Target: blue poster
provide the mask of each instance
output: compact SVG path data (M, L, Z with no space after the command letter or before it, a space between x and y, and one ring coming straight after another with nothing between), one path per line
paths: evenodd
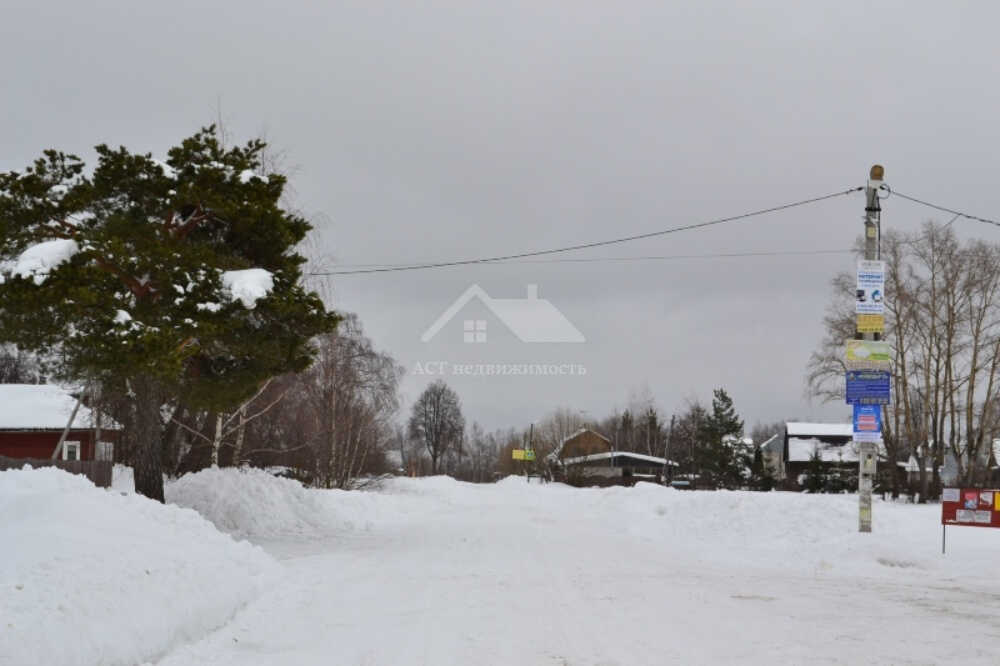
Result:
M877 442L881 440L881 431L882 427L881 418L881 406L877 405L867 405L855 404L853 410L853 437L854 441L863 442Z
M846 400L847 404L864 405L875 405L890 404L890 375L889 371L869 370L846 371Z

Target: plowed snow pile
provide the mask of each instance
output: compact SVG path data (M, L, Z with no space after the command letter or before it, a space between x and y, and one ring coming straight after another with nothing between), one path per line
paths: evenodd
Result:
M193 511L94 487L87 479L52 468L0 471L0 664L135 664L158 658L178 646L200 638L229 621L237 611L276 582L280 566L258 547L231 539Z
M295 480L276 477L260 469L209 468L195 473L187 474L165 485L166 502L195 510L221 530L237 536L256 539L268 539L278 537L318 537L347 531L370 530L374 524L393 519L413 508L413 504L401 498L383 497L374 493L306 488Z

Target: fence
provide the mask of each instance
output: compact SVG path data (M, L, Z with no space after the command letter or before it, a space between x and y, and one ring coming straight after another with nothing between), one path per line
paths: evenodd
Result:
M98 487L111 488L113 462L106 460L91 460L77 461L42 459L12 458L0 455L0 471L11 469L20 469L25 465L29 465L34 468L53 466L74 474L85 476Z

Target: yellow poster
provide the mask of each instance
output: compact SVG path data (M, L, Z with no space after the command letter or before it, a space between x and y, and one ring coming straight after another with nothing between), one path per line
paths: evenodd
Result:
M995 491L993 494L994 496L994 506L996 511L1000 511L1000 492Z
M522 449L514 449L512 452L514 460L525 460L525 451Z
M863 333L884 333L885 325L885 320L884 315L878 314L859 314L857 317L857 322L856 331Z

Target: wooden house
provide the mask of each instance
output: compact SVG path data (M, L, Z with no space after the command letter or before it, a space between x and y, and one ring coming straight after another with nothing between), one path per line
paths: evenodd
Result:
M626 451L615 451L609 439L589 429L581 429L564 439L553 453L546 458L554 478L575 485L583 486L600 485L630 485L642 480L660 483L669 476L669 471L675 464L663 458Z
M43 464L57 466L71 472L83 474L99 485L110 485L114 443L120 434L120 425L105 417L98 441L96 414L82 403L78 408L59 455L53 459L61 436L77 404L77 399L65 390L53 385L0 384L0 469L23 466L24 462L36 466Z

